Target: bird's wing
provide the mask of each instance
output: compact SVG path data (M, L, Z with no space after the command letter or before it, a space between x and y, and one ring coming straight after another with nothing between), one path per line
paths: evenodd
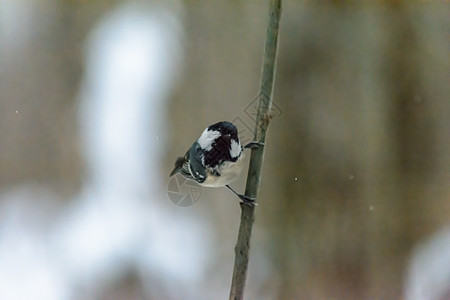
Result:
M204 159L205 155L204 152L198 143L199 142L195 142L191 148L189 152L189 162L188 166L187 166L191 176L192 176L194 180L200 183L204 182L206 179L206 171L204 163Z

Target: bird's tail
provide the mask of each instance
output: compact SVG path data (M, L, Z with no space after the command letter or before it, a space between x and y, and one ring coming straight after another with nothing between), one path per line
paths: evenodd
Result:
M170 174L170 176L172 176L180 172L181 172L184 162L185 164L185 159L184 157L180 157L176 159L175 166L174 168Z

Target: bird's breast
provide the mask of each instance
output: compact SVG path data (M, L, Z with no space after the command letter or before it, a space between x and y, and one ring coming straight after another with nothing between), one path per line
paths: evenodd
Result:
M219 176L215 175L210 171L208 169L208 175L203 183L199 184L206 187L221 187L226 185L230 183L235 180L242 170L243 166L243 160L244 156L242 152L240 157L235 162L227 161L214 169L221 175Z

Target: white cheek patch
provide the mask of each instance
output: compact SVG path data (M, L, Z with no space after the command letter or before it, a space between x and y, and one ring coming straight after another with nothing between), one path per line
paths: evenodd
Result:
M231 140L231 146L230 153L231 157L235 158L240 156L242 150L240 142L236 142L235 140Z
M221 135L219 131L208 131L208 129L205 129L204 131L197 141L202 149L208 151L212 149L212 143Z

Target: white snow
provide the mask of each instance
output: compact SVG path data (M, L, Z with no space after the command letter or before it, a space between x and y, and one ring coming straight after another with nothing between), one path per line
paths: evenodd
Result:
M0 197L0 299L26 300L31 299L59 300L89 297L98 298L102 287L134 269L140 276L149 298L161 285L166 287L162 296L171 298L198 299L201 290L198 283L204 275L211 250L211 233L199 218L173 207L167 198L166 184L161 176L160 163L163 159L166 124L166 104L180 67L182 50L180 42L182 37L180 19L168 10L158 7L150 8L136 4L125 4L103 19L90 36L87 45L86 71L79 96L80 102L79 118L83 152L86 157L88 173L84 185L69 207L57 207L65 201L52 200L52 205L44 206L50 199L51 190L24 185ZM45 207L57 210L44 215ZM87 294L79 294L80 290Z

